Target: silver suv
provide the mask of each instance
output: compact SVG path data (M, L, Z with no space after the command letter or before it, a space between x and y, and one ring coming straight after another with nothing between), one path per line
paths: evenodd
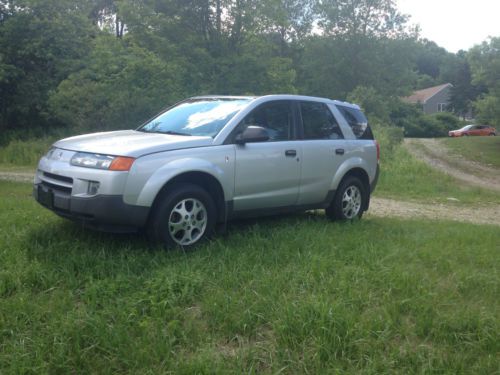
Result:
M152 239L168 247L177 246L189 247L212 235L216 226L236 217L266 215L298 210L325 209L328 218L346 220L360 218L369 205L370 194L376 186L379 170L379 147L374 139L366 118L357 105L328 99L293 95L272 95L259 97L208 96L189 98L169 108L137 129L89 134L59 140L39 162L34 183L34 197L41 204L61 216L82 222L88 226L107 231L128 231L145 228Z

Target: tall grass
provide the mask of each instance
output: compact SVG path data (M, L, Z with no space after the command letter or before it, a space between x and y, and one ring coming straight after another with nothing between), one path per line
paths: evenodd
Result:
M310 214L233 223L227 235L189 254L151 249L141 236L108 235L84 230L78 225L67 222L37 205L30 196L30 185L0 182L0 373L313 373L495 373L498 369L498 353L500 349L499 303L500 233L496 227L440 222L370 218L350 224L331 223L322 216Z
M29 166L34 167L37 163L43 154L45 154L54 140L53 138L39 138L41 139L25 140L26 141L16 140L11 141L4 147L0 147L0 165L7 166Z

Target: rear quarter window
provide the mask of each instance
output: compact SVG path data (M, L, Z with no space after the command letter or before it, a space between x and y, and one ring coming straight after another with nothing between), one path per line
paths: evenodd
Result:
M366 117L361 110L358 109L340 105L336 105L337 108L341 113L351 128L353 132L357 139L374 139L373 134L369 126L368 121Z

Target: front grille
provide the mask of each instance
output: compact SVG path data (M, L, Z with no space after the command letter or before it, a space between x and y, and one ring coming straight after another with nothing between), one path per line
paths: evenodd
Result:
M43 181L42 184L43 185L53 190L59 191L64 193L67 194L71 194L72 188L59 185Z
M73 180L71 177L63 176L47 172L43 172L40 177L42 181L42 185L55 191L60 192L64 194L71 194L73 185Z
M73 179L70 177L63 176L47 172L43 172L43 175L46 177L56 180L72 184L73 183Z

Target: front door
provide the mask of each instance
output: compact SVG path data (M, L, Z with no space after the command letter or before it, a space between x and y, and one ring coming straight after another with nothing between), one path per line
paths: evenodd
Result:
M295 139L295 128L291 105L290 101L273 101L261 105L251 112L242 122L239 126L239 130L243 131L248 125L256 125L266 128L270 136L270 140L263 142L247 143L243 145L235 145L235 183L234 206L235 211L292 206L296 204L298 197L300 176L301 150L298 143Z

